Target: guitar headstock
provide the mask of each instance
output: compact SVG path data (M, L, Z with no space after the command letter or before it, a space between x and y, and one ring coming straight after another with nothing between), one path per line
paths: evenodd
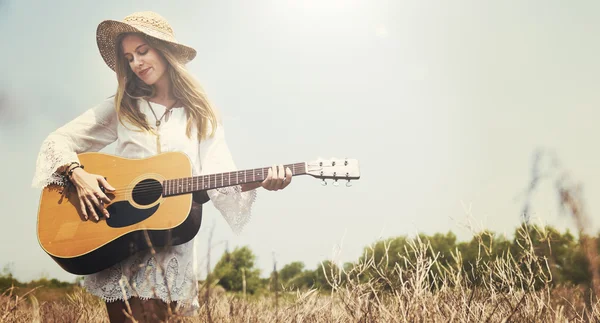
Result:
M307 162L307 174L323 180L322 185L327 185L326 179L334 179L334 186L338 186L338 180L342 180L347 181L346 186L351 186L350 181L353 180L358 180L360 177L359 164L356 159L342 159L333 158L329 159L318 159L314 161Z

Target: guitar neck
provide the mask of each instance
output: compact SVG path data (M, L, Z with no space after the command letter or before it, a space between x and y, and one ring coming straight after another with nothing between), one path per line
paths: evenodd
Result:
M165 197L196 192L196 191L207 190L255 182L262 182L267 178L270 167L265 167L261 168L221 173L166 180L163 183L163 196ZM284 165L284 169L290 168L293 176L302 175L306 174L306 162L291 164Z

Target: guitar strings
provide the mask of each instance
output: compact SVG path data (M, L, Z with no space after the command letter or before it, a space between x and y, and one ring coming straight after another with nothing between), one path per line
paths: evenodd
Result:
M157 191L163 192L166 188L176 190L176 187L170 187L168 183L165 187L163 183L167 181L174 181L178 179L172 179L161 182L158 181L150 183L141 183L132 187L128 186L118 188L111 194L117 196L117 195L129 193L136 190L140 194L146 194L141 196L147 196ZM229 181L223 176L221 180L217 179L220 174L214 174L212 175L202 175L184 179L180 179L183 181L187 181L188 186L193 187L192 191L185 193L191 193L194 191L208 190L222 187L233 186L247 183L258 182L266 179L267 177L261 180L256 180L243 182L231 185L218 185L203 189L196 189L202 181L203 176L211 176L208 180L209 183L214 183L218 181L222 184ZM294 172L298 172L300 170L304 171L304 164L299 165L295 164L292 167ZM293 176L305 174L304 173L294 175ZM112 192L105 191L104 194ZM193 184L192 181L196 181L196 184ZM265 168L263 170L267 170L271 168ZM236 174L239 172L230 172ZM181 184L176 184L174 185L178 186ZM156 185L157 182L161 184Z
M231 177L222 176L220 180L218 177L220 174L216 175L202 175L195 177L186 178L178 179L172 179L164 180L163 183L170 180L175 186L182 185L180 184L174 184L176 180L179 181L187 183L188 185L192 184L192 186L198 186L199 183L204 183L205 176L210 176L207 182L212 183L219 182L224 183L226 182L231 183ZM134 186L134 189L145 188L158 185L156 183L160 183L157 179L156 182L148 183L140 183ZM303 167L297 170L295 166L293 171L299 174L295 175L301 175L298 171L303 171ZM251 176L246 175L245 178L253 177L251 178L256 178L255 176ZM252 180L249 182L255 182L258 180ZM268 177L264 177L262 180L266 179ZM131 186L127 186L124 188L128 188ZM161 182L161 187L164 187ZM229 186L228 184L223 186ZM264 174L260 175L264 176ZM244 184L243 183L238 184Z

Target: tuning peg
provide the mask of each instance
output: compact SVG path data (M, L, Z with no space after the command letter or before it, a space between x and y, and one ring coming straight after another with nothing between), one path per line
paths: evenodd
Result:
M338 181L339 180L335 179L333 185L333 186L338 187L339 185Z
M327 181L326 183L325 179L323 179L321 185L323 186L327 186Z
M349 179L346 184L346 187L351 187L352 185L351 181Z

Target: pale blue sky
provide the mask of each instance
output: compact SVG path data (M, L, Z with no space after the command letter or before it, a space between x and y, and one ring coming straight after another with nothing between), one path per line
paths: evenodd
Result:
M368 0L240 1L113 1L95 2L67 1L0 1L0 135L1 166L4 183L0 189L3 242L0 246L0 265L12 262L18 279L29 280L44 274L68 281L75 278L58 267L39 247L35 233L39 191L30 187L39 146L47 134L112 94L117 86L112 72L102 61L95 43L95 28L102 19L121 19L133 11L154 10L169 19L179 40L198 49L197 58L188 65L224 116L228 143L240 169L334 157L350 157L360 160L362 177L353 187L323 187L312 177L295 177L291 186L281 192L260 191L249 226L236 238L213 206L206 206L203 226L199 234L200 257L205 255L209 229L215 227L213 243L228 241L230 247L248 244L257 255L264 276L272 267L273 252L280 267L292 261L302 261L313 270L318 262L335 256L338 261L354 261L366 245L384 237L453 231L464 241L472 236L464 224L510 234L519 223L524 191L529 181L532 155L536 148L552 149L575 180L582 182L589 216L599 210L600 155L597 148L600 95L600 27L597 1L390 1ZM552 182L544 182L532 200L532 218L564 229L573 227L571 219L559 213ZM224 242L213 249L213 265L222 253ZM592 219L594 231L600 228L598 216Z

